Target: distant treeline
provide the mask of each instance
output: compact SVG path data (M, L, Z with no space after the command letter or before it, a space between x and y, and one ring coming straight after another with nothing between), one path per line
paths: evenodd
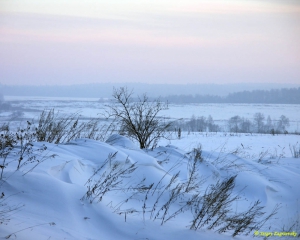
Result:
M258 103L281 104L300 104L300 88L292 88L288 89L284 88L283 89L265 90L258 90L237 92L229 94L225 97L210 95L197 95L199 94L193 95L172 95L162 98L161 100L170 102L171 103L177 103L181 104L190 103Z
M255 113L252 120L236 115L225 121L226 123L221 126L215 123L215 122L210 114L207 118L203 116L199 117L192 116L189 120L178 120L174 122L172 126L174 127L175 132L178 132L178 136L180 139L181 131L196 132L220 132L243 133L256 133L283 134L287 134L288 133L287 129L290 125L289 119L285 116L281 115L279 119L273 121L269 115L266 119L263 113L257 112L259 113ZM299 133L295 131L295 134L299 134Z
M245 90L250 91L258 89L267 91L272 89L293 88L299 88L300 84L295 84L255 83L222 84L160 84L138 83L128 83L97 83L85 84L63 85L62 86L56 85L42 85L38 86L26 85L21 86L17 85L5 85L0 83L0 92L5 96L30 96L57 97L92 98L110 98L113 92L113 88L126 87L134 92L133 96L141 95L147 92L147 96L155 98L160 96L166 99L169 99L165 96L175 96L174 102L181 102L177 98L179 94L185 96L182 98L182 102L211 102L224 102L224 97L231 93L237 93ZM209 96L203 96L204 95L211 95Z

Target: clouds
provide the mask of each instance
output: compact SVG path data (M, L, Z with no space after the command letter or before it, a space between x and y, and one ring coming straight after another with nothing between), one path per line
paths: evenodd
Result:
M277 82L287 81L295 83L299 82L300 70L300 17L299 5L292 1L225 1L192 1L136 1L63 1L26 1L14 1L14 5L4 7L0 19L0 53L0 77L2 82L18 84L45 78L60 84L62 78L68 83L78 83L104 81L128 81L192 83L203 82L223 83L228 82L256 81Z

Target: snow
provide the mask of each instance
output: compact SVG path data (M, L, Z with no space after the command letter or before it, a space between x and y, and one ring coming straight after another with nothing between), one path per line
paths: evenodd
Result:
M16 172L14 163L5 168L3 180L0 186L0 192L5 193L4 201L10 206L21 206L18 210L8 215L9 220L0 225L0 238L4 240L9 234L11 239L149 239L214 239L219 240L232 239L230 233L220 234L214 231L203 228L196 231L188 229L192 216L190 212L180 214L162 225L160 219L154 220L149 218L149 214L143 215L142 210L144 195L138 194L129 199L130 192L123 189L144 180L143 185L153 184L160 187L165 186L176 173L180 171L177 182L185 182L189 175L189 160L193 154L193 149L202 145L202 160L197 171L203 192L210 185L231 176L237 175L235 186L233 193L240 195L240 199L233 203L233 211L243 211L252 203L259 199L269 214L277 204L281 204L277 215L266 224L263 230L271 232L280 231L285 227L292 226L300 217L299 208L300 190L299 186L300 178L300 159L293 158L289 149L289 145L295 145L299 140L299 136L293 135L251 135L247 134L229 135L224 133L190 134L183 133L182 139L162 140L157 148L150 150L141 150L136 143L123 136L115 134L110 137L104 142L87 139L78 139L65 144L35 143L33 147L38 148L44 144L48 147L44 154L48 156L55 154L55 158L49 158L30 171L32 167L29 163ZM87 191L87 182L94 173L98 169L107 161L109 155L116 155L98 173L98 177L103 176L104 172L110 170L112 164L117 163L124 167L128 167L134 164L138 168L123 178L120 187L124 191L109 191L100 202L83 199ZM140 211L126 214L119 214L122 209L134 209ZM240 235L233 239L252 239L254 232L248 236ZM148 206L154 203L155 198L149 196ZM300 233L299 224L290 230ZM178 199L174 204L175 208L179 203ZM167 199L168 193L161 197ZM13 156L9 156L10 161L14 160ZM121 202L128 198L128 202Z
M255 113L260 112L264 114L266 119L269 115L272 120L278 120L282 114L283 115L290 119L290 126L286 129L290 132L299 131L300 117L299 113L300 109L300 104L232 104L196 103L192 104L169 104L169 108L161 112L159 116L164 116L171 119L180 119L189 120L193 114L196 118L203 116L207 118L210 114L211 115L215 123L226 129L227 120L236 115L246 118L252 121ZM52 97L32 97L5 96L5 101L12 104L13 107L20 108L20 111L24 112L23 118L31 119L37 119L43 109L53 109L67 115L77 112L83 117L87 118L96 117L102 117L105 112L107 103L99 101L97 98L74 98ZM13 120L8 117L11 113L0 112L0 119Z

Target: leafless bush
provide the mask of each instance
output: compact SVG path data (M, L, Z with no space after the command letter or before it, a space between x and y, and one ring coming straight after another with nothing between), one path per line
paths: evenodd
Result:
M108 105L109 110L108 112L108 118L113 118L115 123L115 124L119 126L119 130L121 135L125 135L134 139L138 141L141 149L146 148L152 147L152 148L156 146L157 142L160 138L166 138L168 133L167 130L171 127L171 123L160 117L158 115L162 110L166 110L168 108L168 104L162 102L158 99L151 102L145 94L141 97L138 97L137 101L133 101L132 96L133 92L128 92L127 88L121 88L119 89L114 89L113 96L117 103Z

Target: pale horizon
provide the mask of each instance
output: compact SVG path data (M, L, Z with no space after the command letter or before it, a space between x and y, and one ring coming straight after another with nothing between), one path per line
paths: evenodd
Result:
M7 85L71 85L75 84L112 83L187 84L236 84L243 83L300 84L300 2L291 0L235 1L196 1L192 0L180 1L138 1L134 0L114 1L77 1L65 0L59 1L16 0L0 2L0 83Z

